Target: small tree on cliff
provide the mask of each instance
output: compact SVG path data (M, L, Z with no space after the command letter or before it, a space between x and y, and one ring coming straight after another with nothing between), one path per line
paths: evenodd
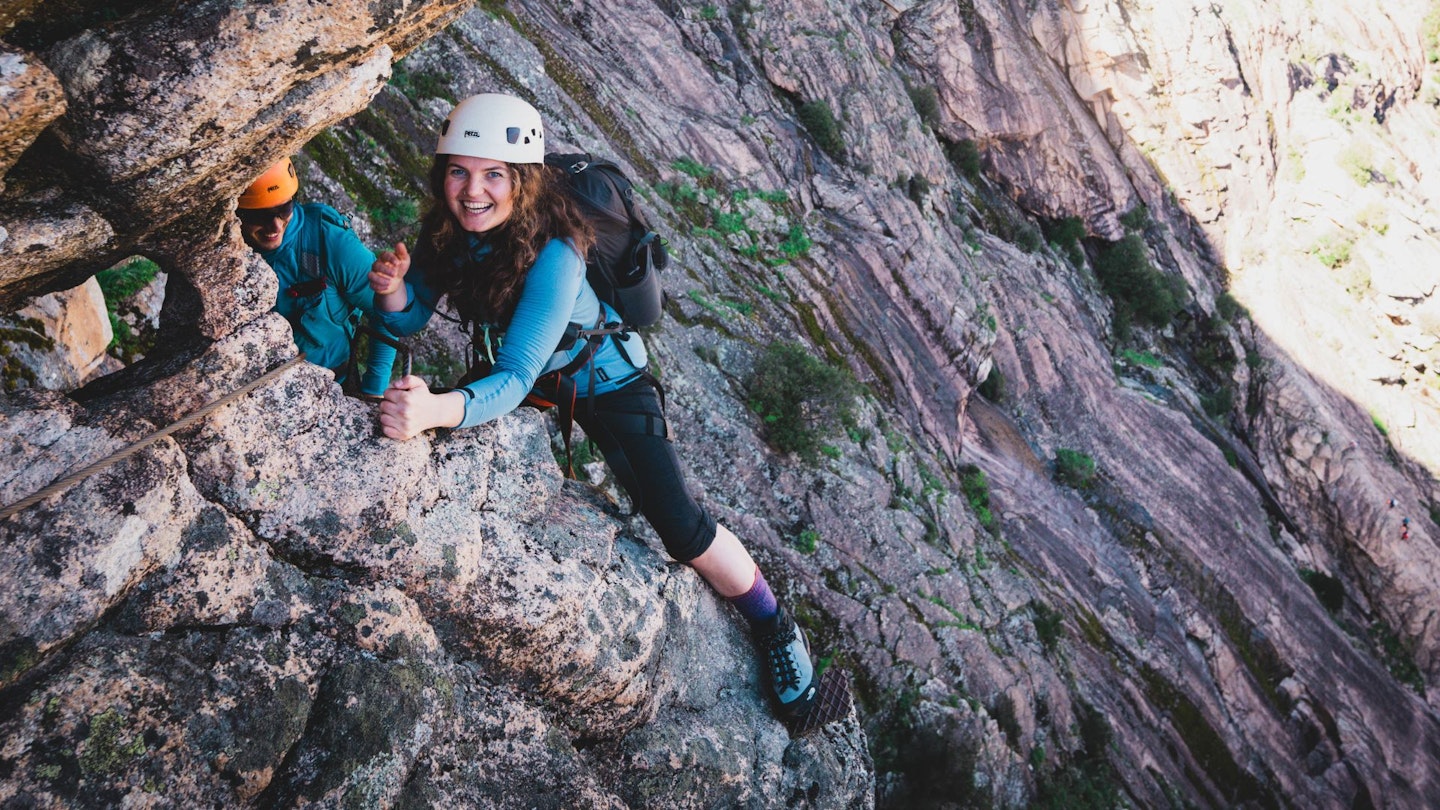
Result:
M1135 321L1161 328L1169 324L1184 305L1187 296L1183 281L1177 277L1162 273L1151 264L1147 247L1140 235L1132 233L1117 242L1102 247L1096 256L1094 267L1101 286L1114 302L1116 307L1116 331L1121 334L1128 322Z
M748 383L751 409L761 416L767 441L781 452L794 452L807 460L814 460L821 449L823 436L851 422L856 383L846 369L828 365L812 356L801 344L793 343L771 344L757 361Z

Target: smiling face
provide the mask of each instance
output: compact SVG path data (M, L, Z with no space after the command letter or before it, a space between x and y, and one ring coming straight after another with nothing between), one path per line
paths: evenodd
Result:
M293 214L293 200L275 207L264 209L238 209L237 214L241 223L240 230L244 241L252 248L263 253L275 250L281 245L288 224Z
M444 176L444 199L447 207L463 230L473 233L483 233L498 227L510 218L514 204L514 176L508 164L497 160L459 155L448 156Z

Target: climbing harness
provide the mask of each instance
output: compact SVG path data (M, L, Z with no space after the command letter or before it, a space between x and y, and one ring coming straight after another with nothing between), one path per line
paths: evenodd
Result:
M531 406L543 409L554 407L566 454L565 475L574 479L572 437L578 391L575 374L588 365L588 390L594 392L597 369L592 358L606 337L613 339L626 360L631 360L623 348L624 335L632 330L622 324L605 322L603 311L594 328L584 329L574 323L569 324L557 351L566 351L583 339L586 346L563 367L540 376L524 401ZM599 422L612 436L605 451L606 462L631 499L630 515L639 514L643 508L643 488L617 437L623 435L646 435L669 439L668 424L664 418L644 413L605 412L596 416L593 393L585 398L587 420ZM634 377L648 380L659 396L662 415L665 407L665 391L660 381L643 369L636 369Z

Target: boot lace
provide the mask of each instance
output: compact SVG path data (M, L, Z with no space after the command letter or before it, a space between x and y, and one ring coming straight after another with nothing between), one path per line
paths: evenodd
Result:
M798 689L800 678L797 663L791 649L791 645L794 639L794 629L787 632L777 632L765 638L764 643L767 659L776 690L782 692L788 689Z

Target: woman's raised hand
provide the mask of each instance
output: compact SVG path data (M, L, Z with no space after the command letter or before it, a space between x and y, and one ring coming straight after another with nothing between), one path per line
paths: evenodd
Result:
M394 251L387 250L379 253L368 275L368 279L372 289L377 296L390 296L403 291L403 280L410 267L410 256L404 242L396 243Z

